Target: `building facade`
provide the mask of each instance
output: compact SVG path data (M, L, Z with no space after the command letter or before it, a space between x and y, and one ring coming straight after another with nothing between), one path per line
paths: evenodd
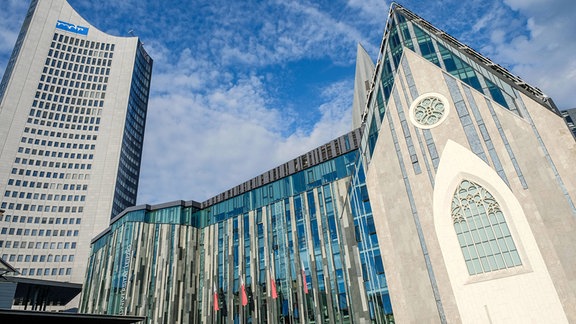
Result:
M304 323L445 323L576 322L576 254L572 246L576 225L576 170L572 167L576 158L576 143L560 112L548 96L403 7L392 4L377 63L372 65L365 51L359 45L352 121L360 129L201 203L179 202L157 206L141 206L126 210L112 221L111 226L93 241L92 253L81 305L82 311L147 316L150 322L263 323L293 322Z
M47 280L83 283L90 249L90 240L108 226L112 216L135 204L136 198L152 65L152 61L136 37L115 37L102 32L85 20L64 0L32 0L0 86L0 209L5 211L0 221L0 254L23 275Z
M357 148L362 133L356 130L203 203L181 201L155 206L139 206L130 208L113 220L110 228L95 239L81 305L82 312L117 314L140 314L152 322L187 323L237 321L260 323L297 322L315 323L324 322L369 322L372 315L382 319L391 312L382 263L371 213L354 216L347 200L351 191L366 192L363 182L352 185L350 180L356 169ZM354 209L362 209L367 200L354 202Z
M388 287L396 321L401 323L488 322L530 322L539 321L561 323L576 321L574 285L576 256L572 248L576 224L576 172L573 167L576 156L576 144L560 113L551 100L538 89L527 84L501 67L399 5L392 5L366 109L365 130L360 150L366 169L366 181L388 281Z

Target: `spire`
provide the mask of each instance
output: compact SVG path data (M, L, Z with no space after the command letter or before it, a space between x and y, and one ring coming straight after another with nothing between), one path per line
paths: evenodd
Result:
M375 66L369 55L362 45L358 42L356 61L356 68L354 86L354 93L352 113L353 129L360 128L362 121L362 116L365 109L368 91L370 90L372 80Z

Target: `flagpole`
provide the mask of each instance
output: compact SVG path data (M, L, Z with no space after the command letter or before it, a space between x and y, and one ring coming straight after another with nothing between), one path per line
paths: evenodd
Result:
M301 209L302 214L304 231L304 239L303 246L298 246L300 251L299 256L301 267L303 267L304 262L304 258L306 254L302 255L303 249L305 254L309 250L308 245L309 240L308 236L309 226L309 222L310 218L307 211L308 211L307 207L308 203L307 197L303 196L302 199L302 211ZM306 293L304 292L305 278L301 278L303 287L301 291L302 295L302 299L303 311L301 315L302 321L305 324L308 320L308 311L309 313L308 307L309 307Z
M271 234L268 238L270 251L270 295L272 299L268 306L269 310L268 312L270 315L272 322L276 322L278 318L277 309L277 300L278 296L276 282L276 272L275 253L275 249L277 248L274 244L274 234L277 234L277 226L273 226L269 232ZM267 215L270 220L270 227L273 224L272 219L275 215L275 205L268 208L268 215Z
M300 315L302 319L302 322L306 323L308 319L308 303L307 296L308 292L307 283L304 265L304 261L300 258L301 264L302 283L303 289L301 290L302 292L302 297L303 311L301 315Z
M271 316L272 322L276 322L278 315L277 303L278 295L276 283L276 276L275 269L276 271L273 252L273 250L270 257L270 266L269 270L270 274L270 293L271 301L268 305L269 309L268 313L272 315Z
M288 222L287 218L292 216L287 215L285 206L281 204L282 216L282 231L283 243L282 245L283 249L284 261L286 272L285 282L286 282L288 289L287 299L288 307L288 313L289 321L293 323L294 317L294 309L292 285L292 269L293 263L291 260L291 256L293 256L293 248L291 252L289 245L289 237L288 233L292 230L288 226Z
M307 209L302 210L304 214L304 218L308 220L307 222L304 222L305 231L304 232L306 251L310 252L311 252L308 256L309 269L312 277L312 264L314 256L313 251L313 246L311 251L309 251L308 245L309 239L309 231L311 231L310 224L309 219L310 221L310 216L307 211ZM309 305L308 298L308 289L306 277L305 276L302 278L303 286L303 300L306 312L305 315L306 322L309 318L308 319L309 313L309 307L314 311L314 318L316 318L315 306L314 301L314 295L311 296L312 305ZM300 259L303 271L305 275L304 262L303 258L306 258L306 254L305 257ZM310 204L306 198L306 205Z
M218 305L218 298L216 285L218 274L218 259L219 257L216 249L216 253L217 254L213 255L213 259L212 270L212 283L213 289L212 293L213 299L212 315L213 313L212 319L212 323L217 324L218 322L218 315L217 311ZM217 227L211 231L212 235L213 245L217 246L217 239L216 241L217 233Z
M217 288L218 274L217 265L212 269L214 269L213 282L212 280L213 286L213 293L212 291L213 297L213 305L212 309L213 315L213 322L217 324L219 322L218 319L218 311L220 310L219 305L219 293ZM218 259L218 256L215 258Z

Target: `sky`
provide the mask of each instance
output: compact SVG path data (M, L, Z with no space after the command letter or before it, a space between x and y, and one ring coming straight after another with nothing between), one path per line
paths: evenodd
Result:
M182 0L68 0L76 11L98 29L117 36L130 36L130 30L141 39L154 62L138 198L138 204L154 204L178 200L193 200L201 202L350 131L356 47L360 42L375 62L391 2L382 0L245 0L241 1L207 0L186 1ZM407 0L399 3L551 96L561 110L576 107L573 94L576 89L576 1L572 0ZM0 0L0 77L4 71L29 3L22 0Z

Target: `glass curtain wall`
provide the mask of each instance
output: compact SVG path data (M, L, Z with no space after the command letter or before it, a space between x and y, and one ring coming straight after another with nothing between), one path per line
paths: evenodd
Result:
M350 248L344 245L342 229L338 217L343 217L343 207L333 198L346 195L345 189L350 178L351 168L355 153L348 154L247 193L242 196L211 206L211 210L198 212L200 216L219 221L212 226L217 229L217 254L212 255L210 262L217 264L217 276L214 283L205 282L204 287L216 286L219 300L217 312L210 308L211 322L218 323L230 320L235 323L286 323L290 322L321 323L327 322L348 323L352 321L352 304L349 290L350 282L345 272L344 255ZM249 201L249 206L238 203Z

